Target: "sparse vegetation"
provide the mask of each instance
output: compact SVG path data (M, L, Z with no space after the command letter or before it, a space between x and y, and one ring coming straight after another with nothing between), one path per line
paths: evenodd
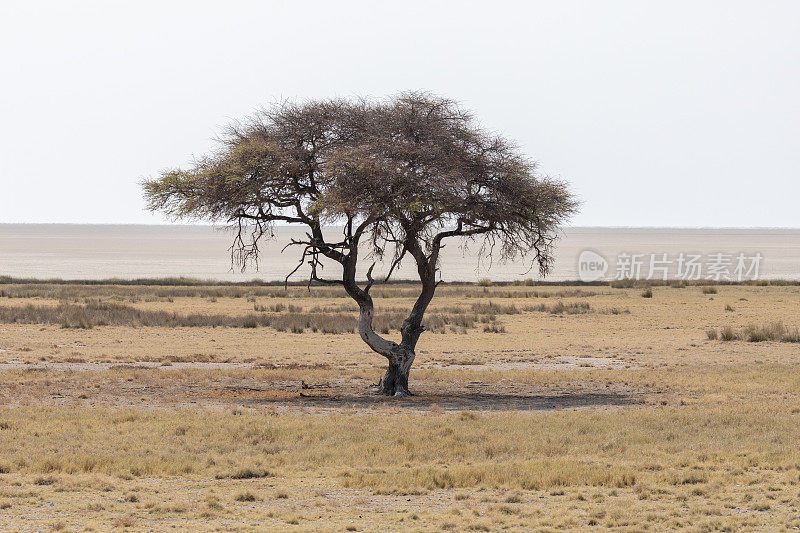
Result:
M696 406L673 410L613 410L600 417L592 411L464 417L455 414L401 415L408 430L400 447L385 447L384 435L398 420L380 415L335 415L324 417L294 415L266 418L258 414L186 413L163 411L36 409L0 409L0 415L18 428L0 443L1 455L16 465L11 475L22 480L48 472L47 476L94 476L96 480L115 479L113 491L128 492L138 479L165 478L184 476L190 464L192 475L175 487L180 490L194 486L193 476L212 476L221 464L267 461L282 485L295 488L275 490L271 498L307 505L315 497L303 490L300 472L336 487L341 498L350 491L357 494L406 494L414 500L445 497L481 510L489 521L499 516L528 516L543 490L575 507L562 511L569 516L581 515L576 511L595 509L599 499L612 498L632 508L647 508L647 501L666 501L687 493L686 505L701 505L711 490L727 500L759 483L745 465L767 461L773 468L770 481L780 497L795 495L789 480L796 480L797 451L781 443L800 439L799 425L782 414L785 409L780 402L751 406L745 414L735 405ZM281 518L254 489L243 490L238 480L223 477L215 486L215 496L206 499L207 521L225 510L219 499L243 504L261 502L251 512L265 520ZM188 427L187 441L151 439L180 424ZM181 514L186 512L174 495L162 494L159 509ZM50 449L36 434L46 434L68 446L66 453ZM450 514L449 522L466 525L470 515ZM125 518L136 524L149 520L147 511ZM768 433L752 432L753 420L771 429ZM503 450L503 462L496 461L486 450ZM356 500L355 512L364 516L371 512ZM414 520L422 522L432 519L423 509ZM704 457L710 457L732 468L717 468ZM629 516L629 523L640 523L637 512ZM259 437L262 443L254 447L249 440ZM351 516L344 508L330 512ZM125 453L103 452L128 447ZM47 483L40 490L57 490ZM758 450L743 457L742 450ZM623 438L625 444L609 445ZM667 513L658 522L671 519Z
M793 304L797 286L730 286L715 305L699 290L655 290L657 301L640 298L646 286L616 289L520 285L441 285L442 296L428 317L442 316L414 374L418 387L416 398L390 404L374 395L376 358L348 336L318 336L300 319L283 332L254 321L254 328L219 326L124 325L62 330L59 324L8 322L1 325L0 362L13 365L0 370L0 529L109 529L114 524L133 529L226 529L234 516L265 529L312 528L322 519L333 529L367 531L375 523L397 523L397 529L491 530L616 528L642 530L694 528L710 530L769 529L776 523L799 527L791 502L796 497L800 406L797 351L788 342L800 317ZM320 287L258 287L284 296L247 295L253 287L223 287L244 291L240 297L208 294L212 287L174 286L198 291L199 296L155 297L152 286L85 285L78 289L62 285L77 301L41 297L0 299L3 309L118 304L121 316L164 312L169 320L218 316L230 321L324 316L354 318L353 304ZM406 284L389 284L375 309L389 317L409 304L396 299L414 298ZM726 302L748 301L733 312L723 310ZM141 291L133 301L121 298L127 289ZM307 344L306 353L296 354L297 336ZM738 347L721 344L720 339L740 340ZM680 503L681 517L668 512ZM699 326L717 321L728 327Z
M184 285L169 279L125 281L118 280L74 282L25 280L17 280L0 276L0 298L17 299L48 299L71 303L86 303L90 300L100 300L120 303L159 302L173 303L180 298L203 298L209 300L225 298L244 299L254 303L256 299L344 299L348 297L342 288L314 285L308 289L306 284L291 284L285 287L283 283L256 283L211 285L198 281L192 281ZM436 290L440 297L507 299L506 298L575 298L603 295L600 291L577 288L560 288L562 284L554 283L538 283L539 289L531 290L529 284L506 282L494 282L489 286L467 283L444 283ZM393 282L377 286L372 289L375 298L414 298L418 293L417 283L409 282ZM259 304L259 310L271 310L270 305Z
M736 339L737 335L733 328L729 326L726 326L721 329L720 333L719 338L724 341L731 341Z
M737 330L729 326L723 327L718 336L721 340L726 341L744 340L751 342L764 342L768 341L781 342L796 343L800 342L800 331L797 327L791 328L787 327L781 322L775 322L765 325L750 325ZM708 336L712 340L712 331L714 336L714 341L717 337L716 330L710 330Z
M492 488L513 487L524 490L545 490L561 487L631 487L638 478L658 475L659 470L640 468L651 459L642 450L656 448L670 456L682 441L698 452L733 455L742 447L736 428L749 419L730 407L715 407L719 423L699 425L706 408L689 410L688 417L679 412L660 412L648 410L618 411L614 417L616 425L605 424L591 412L550 413L534 417L512 414L476 418L450 414L434 416L401 415L412 429L406 436L408 444L401 448L382 446L384 433L398 420L372 414L366 419L346 414L326 417L286 416L271 418L266 426L260 416L118 410L2 409L1 415L18 423L0 444L1 454L16 466L14 472L37 475L37 485L54 485L57 476L79 472L140 477L183 475L188 470L201 476L214 475L223 464L267 461L277 471L277 479L292 478L294 472L323 472L331 465L350 472L341 478L343 486L379 489ZM765 405L757 415L790 439L800 438L800 428ZM749 435L761 444L761 453L777 454L786 465L797 459L797 452L772 442L769 436ZM622 428L630 435L650 435L642 441L630 440L626 448L603 449L599 444L611 440ZM665 461L660 468L675 468L683 484L707 483L711 473L686 473ZM151 440L148 435L163 435L178 423L188 426L190 439ZM77 445L68 452L55 451L35 435L47 432L60 442ZM517 443L500 464L484 453L490 447L507 448L508 441ZM556 452L548 442L556 435L573 443L571 448ZM250 440L257 435L275 452L265 455L261 446L253 447ZM361 470L362 464L383 464L385 471ZM507 503L520 503L519 494L508 496ZM348 444L332 450L328 440ZM275 498L289 498L287 491L277 490ZM481 446L463 448L465 442L482 442ZM118 447L127 453L101 452ZM686 424L691 424L696 433L685 432ZM125 443L150 443L126 448ZM546 462L529 459L547 455ZM441 460L451 464L449 468L438 466ZM682 437L661 438L674 432ZM411 468L398 468L411 460ZM194 448L192 456L184 452ZM271 457L280 449L280 457Z
M532 311L545 312L558 315L567 314L582 314L591 312L591 305L587 302L570 302L566 303L560 299L559 301L552 305L544 304L540 304L536 306L530 306L525 308L526 311Z
M307 307L279 300L260 304L257 295L246 296L254 311L229 314L214 312L197 312L183 313L161 309L156 310L140 305L160 301L156 295L165 294L151 287L135 285L131 287L151 296L132 296L129 303L120 303L124 298L107 291L115 286L88 285L78 289L56 285L59 294L37 293L33 296L23 290L17 294L16 298L41 299L58 296L57 304L0 305L0 323L39 324L57 325L65 329L89 329L100 326L230 328L252 328L269 327L280 332L338 334L355 332L357 308L353 303ZM488 332L502 332L505 327L497 322L497 315L512 315L524 312L545 312L558 315L596 312L621 315L630 311L616 308L594 311L587 301L564 301L560 298L596 296L598 293L579 290L556 290L548 292L508 291L503 294L483 293L476 285L462 285L455 294L463 298L467 294L479 300L466 306L444 306L433 309L426 318L424 326L435 334L450 331L464 332L479 327ZM374 317L374 327L381 332L398 331L405 316L404 309L389 306ZM555 304L542 304L519 307L513 303L505 304L482 298L486 294L493 294L503 299L516 298L559 298ZM183 298L203 299L210 304L220 303L216 296L211 297L204 287L189 287ZM318 288L310 293L300 294L282 293L284 298L310 297L320 299L333 297L328 289ZM222 288L219 298L243 298L246 294L241 287ZM400 286L384 296L388 298L404 297L406 292ZM234 295L223 293L233 290Z
M62 303L57 305L0 306L0 323L39 324L59 325L63 328L89 329L98 326L173 327L213 328L218 327L246 328L269 327L281 332L303 333L307 330L314 333L333 334L349 333L355 330L356 317L352 313L340 311L332 312L320 311L316 308L304 313L301 306L274 304L268 313L266 308L256 313L237 315L195 313L185 314L140 309L129 305L97 301L85 304ZM431 313L424 322L427 329L434 332L446 330L448 326L459 328L474 328L479 323L496 323L496 313L519 313L514 306L501 306L490 304L473 305L474 314L459 308L450 308L444 313ZM405 314L396 310L391 310L376 317L373 324L380 331L399 331Z

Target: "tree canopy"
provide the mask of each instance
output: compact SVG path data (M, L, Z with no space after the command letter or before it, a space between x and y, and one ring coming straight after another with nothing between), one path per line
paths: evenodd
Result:
M435 292L441 247L446 239L457 237L479 240L483 255L508 259L528 260L544 274L550 269L557 230L575 211L577 204L564 182L537 174L535 164L506 139L481 129L470 113L451 100L422 93L406 93L390 100L322 100L299 103L286 102L257 112L245 120L228 126L219 138L219 150L198 160L190 168L169 170L143 184L150 208L180 218L199 218L230 223L237 229L231 258L242 267L258 258L260 240L271 237L275 222L305 225L306 237L290 243L300 249L297 270L307 265L310 281L342 285L360 306L359 333L371 348L389 359L389 368L380 388L386 394L407 395L408 374L422 327L422 317ZM367 242L376 258L390 260L389 276L407 255L414 259L422 286L421 293L402 328L400 344L382 338L371 330L373 306L369 291L373 283L371 268L366 272L367 283L362 288L356 281L359 245ZM342 264L341 276L321 276L322 258ZM342 236L332 240L323 234L323 226L343 225Z

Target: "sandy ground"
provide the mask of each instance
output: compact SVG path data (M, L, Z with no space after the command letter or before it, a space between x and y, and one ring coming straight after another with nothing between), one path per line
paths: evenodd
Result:
M360 376L337 377L333 376L298 378L293 376L282 377L278 371L267 379L259 379L236 365L237 372L215 372L214 365L203 364L202 370L188 362L176 367L155 367L150 364L119 364L106 371L103 364L54 363L59 369L30 365L21 371L25 376L24 384L7 383L0 395L0 405L16 406L135 407L178 409L193 408L218 409L235 408L306 413L374 411L400 405L407 412L429 411L435 409L454 411L526 411L579 408L609 408L653 402L657 394L623 385L610 385L575 382L559 385L519 383L509 379L492 382L459 379L458 370L445 374L449 379L417 379L413 397L398 401L377 395L375 382ZM79 370L64 370L64 366L75 365ZM294 368L292 374L303 373L303 368ZM11 368L18 369L19 365L10 363Z
M654 289L654 298L641 298L641 289L588 288L598 294L587 297L563 298L564 302L588 302L593 312L576 315L558 315L536 312L497 316L508 332L499 334L473 329L467 334L450 333L442 334L426 333L419 344L415 369L431 364L475 364L523 362L541 363L558 358L609 358L632 365L655 366L698 362L731 363L759 359L763 361L798 361L798 352L792 345L722 344L706 340L706 329L784 321L787 325L800 324L800 287L777 287L723 286L713 295L703 294L699 287ZM383 362L354 335L329 335L307 332L299 335L265 328L164 328L100 327L84 330L32 324L0 324L0 362L131 362L148 361L243 362L267 365L324 364L335 366L367 365L382 366ZM254 303L242 298L175 298L173 302L161 301L128 303L134 307L184 313L244 314L252 311ZM471 298L449 296L444 290L430 310L486 302L523 306L555 303L559 298L498 298L478 292ZM315 306L348 304L346 299L292 298L284 300L309 310ZM407 308L410 298L376 298L376 314L387 308ZM0 298L1 306L17 306L29 303L57 305L56 300ZM258 299L258 304L270 304L280 299ZM548 287L540 291L556 293L565 289ZM521 294L531 291L525 287L516 289ZM621 314L609 314L610 309L625 311Z
M89 329L68 329L46 324L0 324L0 407L10 420L13 413L46 410L81 413L101 409L228 416L239 413L263 418L344 416L389 417L399 413L428 421L467 412L486 417L507 416L591 416L596 428L618 432L598 444L599 450L653 433L625 417L665 415L687 440L709 424L703 415L721 409L736 419L741 434L730 438L745 448L715 458L713 437L669 449L667 434L658 469L642 462L642 452L584 460L593 465L630 468L638 474L635 484L619 486L567 481L538 490L518 488L513 475L501 486L488 482L419 490L413 481L397 495L345 484L336 470L285 474L270 478L220 481L204 474L132 476L54 471L55 481L40 481L48 472L32 467L35 458L8 464L0 479L0 530L142 529L251 530L294 528L300 530L521 530L584 529L597 526L626 530L674 528L714 530L780 530L800 527L800 458L772 459L792 448L783 444L789 433L776 434L767 444L745 444L770 427L752 412L774 412L790 432L800 411L800 349L793 343L708 340L706 330L781 322L790 327L800 325L800 287L720 286L715 294L704 294L700 287L655 287L652 298L642 298L642 289L582 288L588 293L558 297L563 287L536 288L552 298L534 297L529 287L511 288L513 298L476 287L470 297L442 292L432 310L487 301L520 308L559 301L589 303L591 312L571 315L532 311L496 316L505 333L492 333L477 329L423 334L411 378L412 398L397 400L376 396L375 387L384 365L354 334L290 333L266 329L100 326ZM136 308L176 312L242 315L279 298L181 298L125 301ZM284 300L304 308L347 303L343 298L293 297ZM0 298L0 306L58 305L58 300L42 298ZM674 477L702 468L714 473L713 463L726 475L709 474L700 482L674 482ZM376 310L409 306L410 298L377 298ZM464 460L455 455L429 467L453 470ZM767 449L754 468L747 454ZM241 491L253 491L254 501L238 501ZM365 475L382 476L380 468L364 469ZM550 429L554 440L568 429ZM503 465L502 456L486 464Z

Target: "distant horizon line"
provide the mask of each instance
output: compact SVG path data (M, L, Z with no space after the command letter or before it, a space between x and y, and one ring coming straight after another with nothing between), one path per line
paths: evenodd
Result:
M800 227L786 226L653 226L631 225L581 225L579 226L564 226L559 229L649 229L656 230L661 229L684 230L796 230L800 231ZM86 223L70 222L0 222L0 226L118 226L155 227L182 227L205 228L225 228L226 224L176 224L162 223L158 224L144 223L117 223L95 222ZM277 227L300 227L300 224L276 224ZM330 227L337 227L337 225L331 225Z

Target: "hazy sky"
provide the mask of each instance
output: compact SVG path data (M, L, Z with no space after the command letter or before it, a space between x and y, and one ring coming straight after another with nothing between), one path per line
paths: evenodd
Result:
M800 1L576 2L437 2L433 0L389 2L149 2L1 1L0 14L0 222L160 223L165 219L144 211L138 182L164 168L181 165L207 150L220 126L276 99L363 95L382 96L417 88L456 98L473 110L485 126L516 140L550 174L569 180L584 204L573 225L660 226L800 226Z

